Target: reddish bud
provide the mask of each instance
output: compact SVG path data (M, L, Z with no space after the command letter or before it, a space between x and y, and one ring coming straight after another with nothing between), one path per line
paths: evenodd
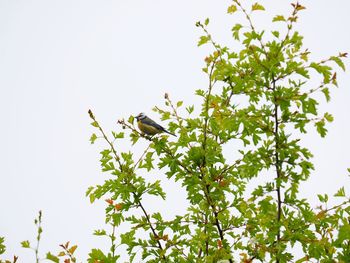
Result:
M123 206L123 204L121 203L117 204L114 205L114 206L117 211L121 210Z
M205 62L209 64L212 60L211 57L207 57L203 60L205 60Z
M222 247L222 241L220 240L218 240L217 243L219 249L223 248Z
M107 199L105 200L108 204L113 205L113 200L111 199Z
M226 180L221 180L219 183L220 186L223 187L227 186L228 185L228 181Z

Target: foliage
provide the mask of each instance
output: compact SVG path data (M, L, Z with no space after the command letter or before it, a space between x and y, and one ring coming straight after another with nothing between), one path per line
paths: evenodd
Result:
M35 226L36 224L37 230L36 244L33 248L33 245L32 247L30 241L26 240L21 242L22 247L24 248L33 250L35 254L35 262L37 263L40 261L39 254L39 248L41 239L41 235L43 231L41 224L42 224L42 211L39 211L38 216L34 221Z
M3 254L6 250L6 246L4 244L5 238L4 237L0 237L0 255Z
M192 105L184 106L183 101L174 102L165 93L165 108L154 107L163 121L168 121L169 131L177 134L177 139L170 139L168 134L150 137L141 133L134 127L134 116L117 121L123 130L107 134L89 109L89 115L97 132L92 134L90 141L93 145L99 139L108 144L101 152L100 160L102 171L110 174L103 184L90 187L86 193L92 203L99 199L104 199L106 203L106 224L111 228L95 230L94 235L108 238L110 245L108 252L94 247L88 255L88 263L116 263L123 253L129 255L129 262L269 262L350 262L350 199L343 186L333 195L339 200L337 205L329 207L329 195L318 193L319 205L316 209L298 193L300 184L308 179L314 169L310 150L302 145L302 135L314 128L322 138L327 134L326 124L334 119L330 113L320 113L320 93L329 101L331 89L337 85L337 75L333 65L345 70L343 59L348 55L344 52L317 62L310 60L310 51L303 47L303 38L295 29L299 14L305 7L295 2L289 15L275 15L271 23L280 25L270 32L257 29L253 19L256 12L265 12L265 7L257 2L247 8L238 0L233 0L226 12L234 17L240 12L245 18L245 24L237 23L232 26L232 39L242 46L238 51L218 44L208 31L209 19L195 24L204 31L198 42L198 46L209 44L214 50L205 59L203 71L208 79L208 86L195 92L203 101L200 107ZM169 180L174 180L186 190L188 203L187 212L168 220L157 211L149 211L145 199L150 196L166 201L166 192L162 188L161 179L144 178L145 173L158 173L163 171ZM23 241L21 246L34 251L36 262L44 260L69 263L78 261L74 254L78 245L61 244L59 253L48 252L44 258L40 258L39 248L42 231L42 211L34 221L37 228L36 246L32 246L29 241ZM5 252L4 238L0 236L0 255ZM15 263L18 259L15 255L13 261L0 259L0 263ZM130 139L130 148L124 152L122 146ZM141 148L142 156L136 156ZM120 233L127 226L128 231Z
M41 258L39 254L39 250L41 238L41 235L43 231L41 224L42 224L42 211L39 211L38 216L34 221L35 224L37 228L37 232L36 243L35 247L31 246L31 245L30 241L26 240L21 242L22 247L24 248L33 250L35 252L35 256L36 260L37 263L44 260L52 261L53 262L58 263L60 262L60 258L62 258L64 263L73 263L77 262L77 260L74 255L75 250L77 249L77 245L74 245L70 246L70 242L69 241L64 244L59 245L61 249L61 251L56 255L50 252L47 252L45 258Z
M330 113L319 113L320 100L317 94L324 94L326 101L330 101L330 89L337 85L337 75L332 66L332 61L344 70L343 58L348 54L342 53L320 61L310 61L310 51L303 47L303 37L294 29L299 13L306 8L298 3L293 4L290 16L278 15L272 18L273 23L282 23L284 29L270 31L258 31L253 21L254 13L266 10L260 3L253 4L249 11L237 0L227 9L229 14L244 13L246 24L235 24L232 28L232 38L243 46L238 50L234 50L216 43L208 32L209 19L195 24L204 31L197 45L210 44L214 50L205 60L204 71L208 78L208 88L195 90L202 101L201 107L188 106L185 112L182 100L173 104L168 94L165 95L165 108L155 107L155 111L160 114L162 120L169 120L169 130L179 136L173 141L166 135L148 137L135 129L133 117L118 122L125 131L112 133L112 139L106 134L91 110L89 114L98 133L91 136L91 143L103 138L108 147L102 151L100 160L102 171L111 174L104 184L90 187L87 192L91 202L103 198L107 201L106 220L112 229L109 235L106 230L98 230L94 234L108 237L111 242L110 250L107 254L95 249L90 253L89 262L114 262L117 258L117 244L125 246L131 262L139 258L148 262L266 262L335 262L348 262L350 258L349 198L343 188L334 195L341 200L339 205L328 207L328 195L318 195L321 205L315 209L299 195L299 185L308 179L313 170L312 153L302 145L301 135L314 127L322 138L327 134L326 124L334 119ZM147 211L144 199L151 195L166 201L166 194L158 179L151 182L143 177L144 171L149 172L163 170L169 179L174 179L186 189L189 206L185 214L175 216L172 220L164 220L160 213ZM121 146L127 135L134 149L145 144L141 140L148 142L140 158L136 156L136 151L123 151ZM116 237L115 232L123 224L130 226L130 230Z
M4 237L0 237L0 255L4 254L6 250L6 247L4 243L5 243L5 239ZM0 263L16 263L18 259L18 257L17 256L13 256L13 261L8 260L4 260L0 259Z

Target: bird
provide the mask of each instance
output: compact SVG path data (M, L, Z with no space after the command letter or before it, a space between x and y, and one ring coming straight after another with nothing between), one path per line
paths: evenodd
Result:
M164 132L174 136L176 137L176 135L168 131L163 127L148 117L143 113L139 113L135 118L137 119L138 128L145 134L152 136L156 134Z

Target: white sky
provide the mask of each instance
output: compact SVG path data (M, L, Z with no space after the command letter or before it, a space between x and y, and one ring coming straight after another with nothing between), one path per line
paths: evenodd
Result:
M151 110L152 106L163 104L163 94L168 91L173 99L184 99L186 105L194 102L194 89L205 88L206 78L201 69L208 49L195 46L201 31L195 27L195 22L210 17L212 34L219 42L230 43L230 27L237 21L234 16L224 15L230 1L188 0L169 1L73 0L50 1L46 0L0 0L0 101L2 146L0 152L0 236L6 236L7 258L14 254L19 255L22 262L34 262L34 254L21 248L19 243L23 240L35 240L35 230L33 222L38 210L43 210L43 234L41 251L43 256L48 250L56 252L59 244L69 241L80 246L77 251L78 258L84 262L91 248L104 246L102 239L92 235L93 230L103 227L105 202L91 205L85 195L87 187L101 182L106 176L99 171L99 146L90 146L89 137L93 130L86 111L91 108L105 129L116 129L116 120L143 111L158 121L158 117ZM346 170L350 165L350 129L349 120L350 82L349 75L339 72L339 89L332 91L332 102L322 108L334 114L335 120L329 127L329 135L323 140L311 133L305 141L315 155L316 170L309 182L302 187L304 195L310 197L323 192L333 193L341 186L349 183ZM305 37L305 47L309 48L317 59L343 52L350 52L349 17L350 2L342 0L300 1L308 8L300 17L299 30ZM271 14L279 14L291 9L286 1L266 1L261 2L271 7ZM184 204L179 201L168 206L175 213L182 210ZM168 190L171 202L177 199L176 186ZM268 20L263 20L257 27L264 28ZM152 210L155 206L151 203L146 205Z

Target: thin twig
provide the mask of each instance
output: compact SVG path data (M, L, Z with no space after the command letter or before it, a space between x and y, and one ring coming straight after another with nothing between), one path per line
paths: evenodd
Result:
M207 140L208 134L207 134L209 118L209 106L210 98L213 87L213 82L212 78L216 63L217 59L217 57L212 63L209 73L209 84L208 93L206 97L205 106L204 128L203 133L204 139L203 137L203 142L202 146L204 153L203 162L202 166L198 167L202 175L200 177L204 185L203 190L205 196L208 203L211 208L214 215L215 223L216 226L222 243L224 242L224 233L221 226L220 222L218 218L218 213L217 211L214 203L210 196L210 190L209 186L205 181L205 176L202 167L206 167L206 158L207 144ZM233 263L232 259L230 257L229 262Z
M142 154L138 160L135 164L133 168L134 171L136 169L138 164L143 160L143 158L150 148L151 146L151 144L149 144Z
M122 165L121 160L115 149L113 144L108 138L102 128L97 121L92 111L90 109L88 112L90 116L91 119L95 122L96 126L100 131L102 135L105 140L109 145L114 155L115 159L118 163L120 167L121 171L122 169Z
M42 230L41 223L42 216L42 212L40 209L39 214L37 219L35 219L35 223L37 227L37 243L35 249L36 263L39 263L40 259L39 258L39 249L41 237Z
M281 164L279 158L279 150L280 146L279 137L279 126L278 105L276 101L276 96L274 93L274 97L275 95L274 102L275 107L274 110L274 118L275 126L274 130L275 142L275 158L276 178L276 182L277 200L277 204L278 208L277 213L277 222L278 226L277 233L277 247L278 247L281 239L280 226L281 217L282 211L281 188L280 186L281 172ZM276 90L276 82L274 77L273 76L272 85L272 89L275 94ZM276 263L279 263L279 256L277 251L276 259Z
M257 35L258 35L258 34L252 21L250 16L246 10L238 0L233 0L240 8L245 15L253 32ZM265 55L267 55L267 53L265 45L262 41L260 37L259 36L258 40L260 44L264 51Z
M140 207L144 214L152 232L155 239L157 241L158 247L162 253L164 250L161 243L160 244L159 235L157 233L150 220L150 218L144 207L141 202L138 198L137 199L135 194L134 193L134 197L137 201L139 207ZM164 254L162 255L162 259L166 261L166 258Z
M166 93L164 97L165 97L166 101L167 100L171 107L175 116L180 127L182 128L182 118L180 118L180 117L177 112L177 111L172 102L170 98L168 93Z

